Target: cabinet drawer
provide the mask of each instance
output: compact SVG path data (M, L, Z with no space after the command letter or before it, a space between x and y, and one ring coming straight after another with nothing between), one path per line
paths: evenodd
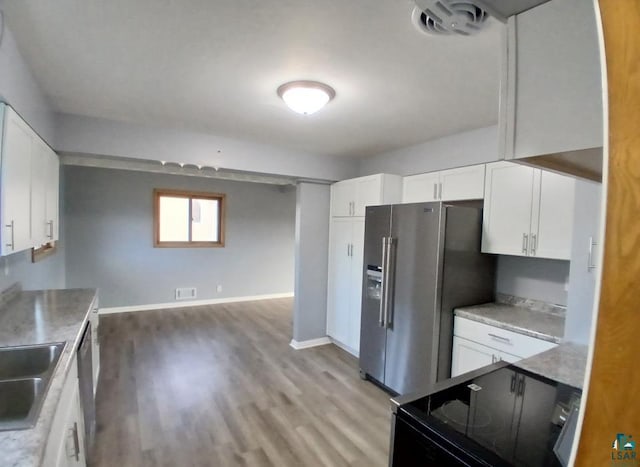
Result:
M555 347L557 344L499 328L456 316L454 327L454 335L458 336L503 352L523 358L526 358Z

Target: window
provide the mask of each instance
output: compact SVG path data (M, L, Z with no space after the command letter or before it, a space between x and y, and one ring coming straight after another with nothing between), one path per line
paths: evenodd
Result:
M224 247L224 207L225 195L216 193L204 193L158 189L154 191L154 247Z

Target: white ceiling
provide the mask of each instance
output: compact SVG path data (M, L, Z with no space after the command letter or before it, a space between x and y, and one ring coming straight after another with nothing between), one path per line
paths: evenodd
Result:
M56 111L150 124L192 129L283 146L315 153L342 156L366 156L418 143L440 136L492 124L497 120L501 23L491 20L484 31L473 37L432 37L416 31L410 20L413 4L408 0L60 0L23 0L5 2L6 19L22 52ZM289 111L275 94L278 86L285 82L300 79L320 80L334 87L338 96L324 109L308 118Z

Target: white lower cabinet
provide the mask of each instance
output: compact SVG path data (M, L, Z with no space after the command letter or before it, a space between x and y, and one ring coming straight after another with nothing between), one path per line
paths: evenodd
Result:
M91 307L90 319L92 330L92 359L93 385L94 397L97 390L100 367L100 352L99 329L99 301L97 296Z
M42 467L77 467L86 466L86 458L84 450L84 421L80 403L77 367L75 363L75 356L63 387L45 449Z
M550 342L456 316L454 322L454 331L451 376L454 377L459 375L499 361L505 361L511 363L555 347L555 343Z
M336 341L355 353L359 352L361 299L362 289L364 233L364 217L355 218L335 218L331 219L329 254L328 297L327 318L327 334Z

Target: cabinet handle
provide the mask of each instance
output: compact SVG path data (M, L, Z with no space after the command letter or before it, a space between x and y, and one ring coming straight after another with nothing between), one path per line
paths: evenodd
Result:
M526 254L528 250L528 235L525 233L523 233L523 239L522 248L522 252Z
M492 333L488 333L488 336L495 340L497 340L503 343L511 345L511 339L501 336Z
M593 247L598 245L598 243L594 241L593 237L589 237L588 261L587 264L587 271L590 272L596 268L596 266L593 261Z
M12 251L15 250L14 239L14 223L13 219L10 223L5 226L11 229L11 242L6 244L7 247L11 247Z
M433 196L434 200L437 200L438 198L437 192L438 186L435 182L433 185Z
M511 378L510 389L510 393L514 393L516 389L516 374L514 373Z
M78 427L76 422L74 422L74 424L73 428L68 429L71 433L70 435L73 441L73 447L74 449L73 454L67 456L70 458L75 459L76 462L79 462L79 458L80 450L78 432Z
M495 355L492 354L492 364L496 363L496 359Z
M531 247L530 251L532 256L535 256L536 252L537 244L537 235L535 234L531 234Z
M53 220L52 220L48 222L49 229L49 233L48 237L49 239L53 239Z
M523 376L522 375L519 381L516 395L518 396L522 396L524 394L525 386L525 377Z
M443 183L439 183L439 188L438 199L441 200L442 200Z

